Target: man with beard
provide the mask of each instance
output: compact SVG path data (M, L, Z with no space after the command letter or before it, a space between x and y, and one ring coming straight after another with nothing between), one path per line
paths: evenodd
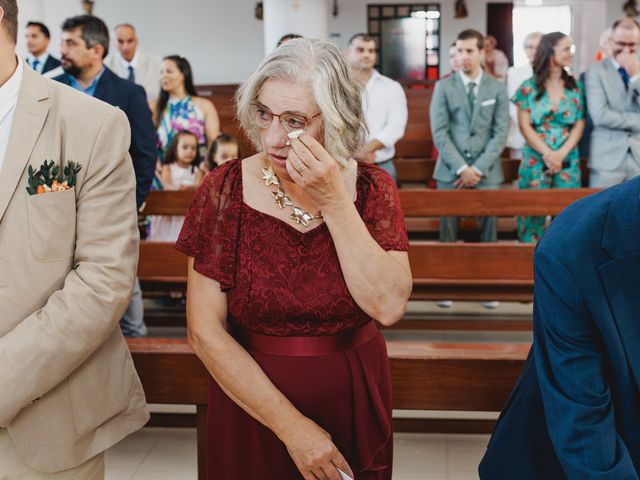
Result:
M69 18L63 22L60 48L62 67L66 73L54 79L121 109L127 116L131 129L131 143L129 151L132 158L136 177L136 195L137 207L140 208L150 188L154 174L156 155L156 136L144 89L140 86L119 77L103 64L109 49L109 35L107 27L102 20L94 16L83 15ZM124 334L128 336L145 336L147 327L144 323L142 301L139 282L136 281L132 301L120 324Z
M363 108L369 132L367 142L355 156L357 160L375 164L387 171L395 181L396 175L393 159L395 155L395 143L403 137L407 123L408 113L406 96L402 87L399 83L380 74L374 67L376 59L376 48L374 39L363 33L358 33L351 38L345 56L353 76L364 88L362 94Z

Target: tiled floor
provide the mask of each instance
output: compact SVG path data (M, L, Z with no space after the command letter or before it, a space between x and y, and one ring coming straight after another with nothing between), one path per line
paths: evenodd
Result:
M107 452L106 463L106 480L196 480L196 444L195 430L187 429L145 428L122 441ZM477 479L477 465L482 456L489 437L485 435L454 435L395 433L394 480L470 480Z

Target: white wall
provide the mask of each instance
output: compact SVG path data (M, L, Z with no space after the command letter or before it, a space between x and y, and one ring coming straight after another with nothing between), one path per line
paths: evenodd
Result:
M97 0L94 13L104 19L110 27L125 20L137 26L142 50L159 55L178 53L185 56L192 62L196 83L236 83L245 79L263 57L265 47L263 22L254 19L255 0L105 0ZM576 70L581 71L595 52L600 32L623 14L621 8L625 0L543 0L543 4L570 4L574 11L574 34L578 49L578 64ZM448 58L445 47L453 42L458 32L468 27L484 31L486 27L486 6L491 0L467 0L469 15L466 19L454 19L454 0L439 0L442 10L441 41L441 67L443 72L449 71ZM51 49L54 54L58 52L59 26L66 17L83 13L79 0L18 0L21 11L20 25L31 19L43 20L50 28L53 34ZM328 32L338 46L343 47L353 33L367 30L367 17L366 8L367 4L412 3L407 0L339 0L339 16L328 16ZM18 51L24 52L22 40ZM515 0L518 5L525 0ZM292 25L291 30L295 32L296 26Z
M136 26L140 40L140 49L161 56L177 53L187 57L191 63L194 71L195 82L199 84L214 83L236 83L247 77L264 56L263 23L254 17L255 0L97 0L94 14L102 18L111 29L118 23L129 22ZM48 25L52 33L50 49L56 57L59 50L60 26L65 18L83 13L80 0L39 0L43 5L42 21ZM27 13L39 11L30 5L37 0L18 0L21 9L20 24L24 25L30 18L25 17ZM19 51L24 54L23 41L19 41Z

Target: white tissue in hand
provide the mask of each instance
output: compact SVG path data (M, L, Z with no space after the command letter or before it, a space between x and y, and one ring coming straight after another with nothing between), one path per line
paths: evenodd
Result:
M338 468L338 471L341 476L341 479L344 480L354 480L351 477L344 472Z
M297 138L302 135L306 133L304 130L300 129L299 130L295 130L291 132L288 133L288 138L292 139Z

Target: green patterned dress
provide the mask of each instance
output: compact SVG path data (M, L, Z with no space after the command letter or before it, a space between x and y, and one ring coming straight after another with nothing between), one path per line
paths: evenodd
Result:
M558 150L568 138L575 123L584 118L584 96L582 84L578 82L577 89L566 89L555 111L546 91L540 99L536 100L537 91L533 77L523 82L511 100L519 109L529 112L532 126L536 132L552 150ZM541 155L528 145L523 146L523 157L519 170L519 189L569 188L577 188L581 187L580 158L577 146L568 154L563 163L563 168L556 174L550 174L545 168ZM545 217L518 217L518 235L521 242L536 243L544 231Z

